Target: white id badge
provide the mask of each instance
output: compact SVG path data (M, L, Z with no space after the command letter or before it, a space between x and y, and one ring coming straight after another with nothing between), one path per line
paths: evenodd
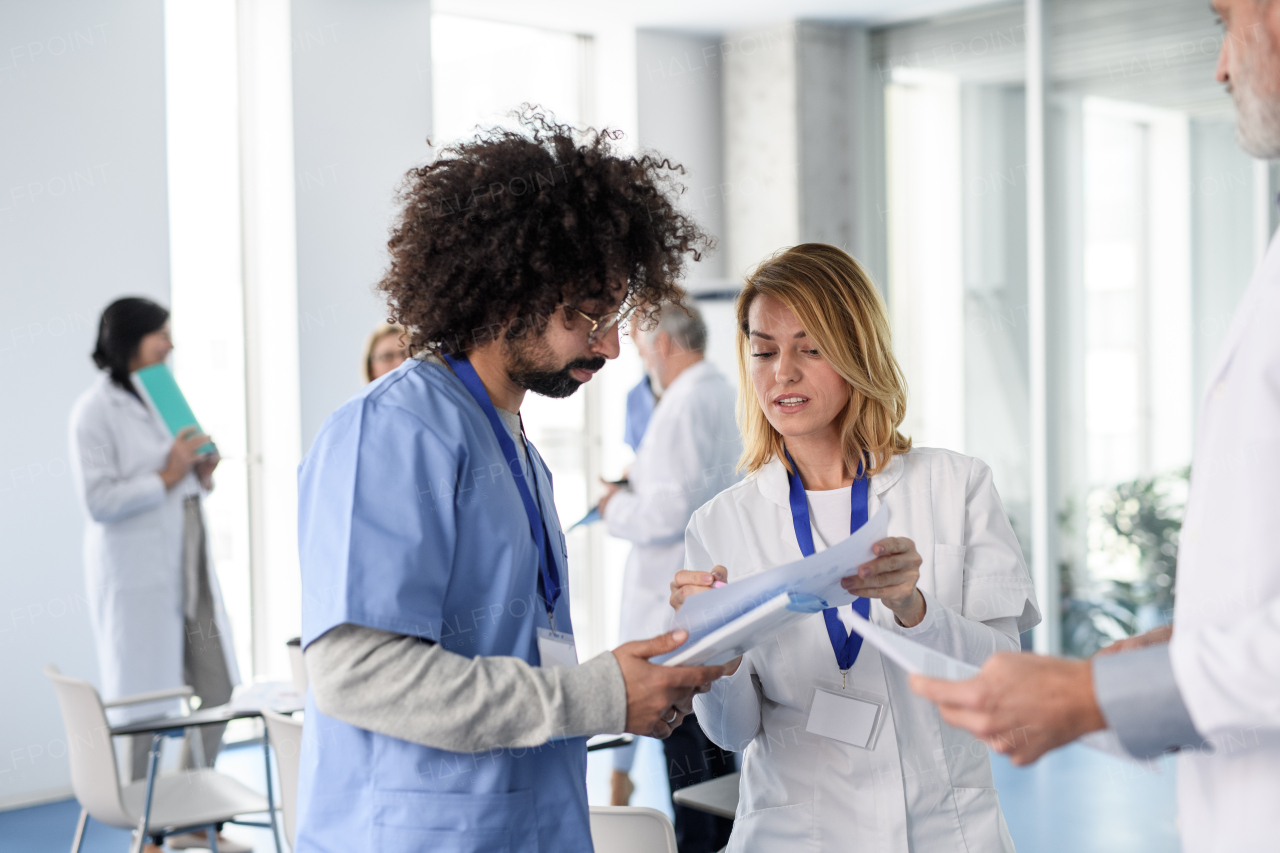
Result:
M877 738L882 725L886 706L885 697L852 688L842 689L836 686L816 686L812 695L806 727L807 732L869 750L874 749Z
M538 628L537 644L542 667L569 667L576 666L578 662L573 635L554 631L544 628Z

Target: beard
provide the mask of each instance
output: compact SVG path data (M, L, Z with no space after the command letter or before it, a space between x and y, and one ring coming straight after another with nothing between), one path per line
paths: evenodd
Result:
M523 341L510 346L507 371L512 381L520 387L539 395L554 398L564 398L573 394L583 383L572 377L571 370L578 369L597 371L607 363L605 357L577 358L556 369L550 364L552 357L549 351L537 341Z
M1238 145L1251 156L1260 159L1274 159L1280 157L1280 94L1264 90L1264 84L1271 70L1263 60L1261 47L1255 45L1241 52L1239 69L1231 79L1231 92L1238 114L1236 133Z

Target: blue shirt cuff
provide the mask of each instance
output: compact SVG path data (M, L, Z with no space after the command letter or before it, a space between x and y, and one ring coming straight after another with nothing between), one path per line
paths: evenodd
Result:
M1205 740L1196 729L1174 678L1168 644L1164 643L1124 652L1096 657L1091 661L1095 698L1103 716L1126 750L1136 758L1153 758L1167 752L1200 746Z

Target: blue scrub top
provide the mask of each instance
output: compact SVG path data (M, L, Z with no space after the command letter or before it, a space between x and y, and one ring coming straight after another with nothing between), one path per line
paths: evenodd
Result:
M337 410L326 421L299 470L299 549L302 575L304 647L338 624L352 623L429 640L464 656L515 656L537 666L536 629L550 624L538 587L539 560L519 493L486 416L458 378L444 365L411 359ZM584 738L555 740L538 747L463 754L430 748L360 729L319 713L309 693L301 757L296 851L373 851L591 851ZM557 629L571 631L565 542L553 501L550 473L531 444L541 504L564 588L555 611Z
M636 452L646 430L657 403L647 374L627 393L624 432L624 441Z

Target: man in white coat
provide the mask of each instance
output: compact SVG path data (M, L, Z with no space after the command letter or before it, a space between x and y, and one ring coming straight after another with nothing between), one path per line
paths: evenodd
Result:
M1089 731L1110 728L1134 757L1151 757L1180 748L1178 775L1179 826L1187 853L1275 849L1280 832L1280 562L1280 335L1280 242L1274 239L1239 305L1200 410L1190 492L1179 548L1174 631L1134 638L1123 651L1081 662L1025 655L996 655L972 681L952 683L916 678L912 687L939 704L944 719L976 734L1021 765ZM1238 142L1254 158L1280 159L1280 3L1273 0L1212 0L1226 29L1216 78L1229 87L1238 111Z
M693 513L708 500L740 479L736 469L743 447L734 414L735 390L705 357L707 331L702 316L694 305L663 305L654 328L633 333L651 383L659 399L637 449L626 488L611 484L599 507L610 534L633 543L623 578L620 642L666 632L673 612L668 602L670 579L684 566L684 532ZM692 713L664 744L672 791L733 771L732 760L705 737ZM676 806L676 829L681 853L719 850L725 845L732 822ZM628 761L615 762L615 785L629 794Z

